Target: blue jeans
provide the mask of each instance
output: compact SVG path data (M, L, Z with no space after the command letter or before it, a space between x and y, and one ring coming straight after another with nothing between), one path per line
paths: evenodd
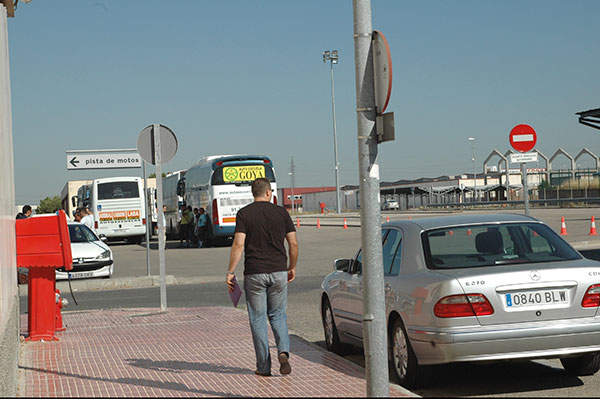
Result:
M289 340L286 309L287 305L287 271L279 272L244 275L244 287L252 336L256 355L256 363L257 371L262 374L271 374L271 360L268 341L267 316L271 326L278 350L278 354L284 352L289 353Z

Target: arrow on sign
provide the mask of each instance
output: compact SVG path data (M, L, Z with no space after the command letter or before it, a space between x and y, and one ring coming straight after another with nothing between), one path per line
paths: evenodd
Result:
M75 157L73 157L70 161L71 165L73 165L73 167L77 167L77 165L80 161Z

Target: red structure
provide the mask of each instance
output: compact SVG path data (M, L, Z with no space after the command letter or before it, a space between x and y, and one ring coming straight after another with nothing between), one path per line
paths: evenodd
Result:
M278 203L286 208L286 209L291 210L292 206L292 201L291 197L293 192L295 198L294 201L294 208L302 207L302 194L310 193L325 192L334 191L337 189L334 187L328 186L326 187L297 187L292 190L292 188L284 188L280 189L283 200Z
M61 209L55 215L41 216L16 221L16 243L17 267L27 267L29 271L28 296L28 340L34 341L45 340L59 340L55 336L58 319L57 313L62 306L62 300L57 300L55 273L56 268L63 267L67 270L72 270L72 255L66 215ZM62 317L60 323L62 328Z

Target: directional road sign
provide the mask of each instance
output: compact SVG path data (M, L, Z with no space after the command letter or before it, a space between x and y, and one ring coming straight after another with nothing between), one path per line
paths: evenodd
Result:
M509 140L512 147L516 150L520 152L527 152L534 148L537 141L537 136L535 130L530 126L526 124L521 124L514 127L511 131L509 136Z
M66 158L67 170L92 169L123 168L141 168L141 156L134 150L123 152L117 152L111 153L110 150L105 152L104 151L84 151L80 152L74 151L67 151Z

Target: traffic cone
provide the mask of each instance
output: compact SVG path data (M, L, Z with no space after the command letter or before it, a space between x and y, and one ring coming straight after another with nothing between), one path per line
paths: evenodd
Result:
M389 214L386 219L386 222L390 222Z
M317 224L316 228L319 229L321 228L320 223L319 217L317 220Z
M472 235L472 233L470 229L468 229L466 235Z
M346 218L344 218L344 224L343 229L348 229L347 225Z
M587 236L598 235L597 230L596 232L595 220L593 215L591 218L591 224L590 232Z
M300 227L300 221L298 217L297 220L297 227Z
M564 217L565 216L561 217L561 226L560 235L568 235L566 228L566 226Z

